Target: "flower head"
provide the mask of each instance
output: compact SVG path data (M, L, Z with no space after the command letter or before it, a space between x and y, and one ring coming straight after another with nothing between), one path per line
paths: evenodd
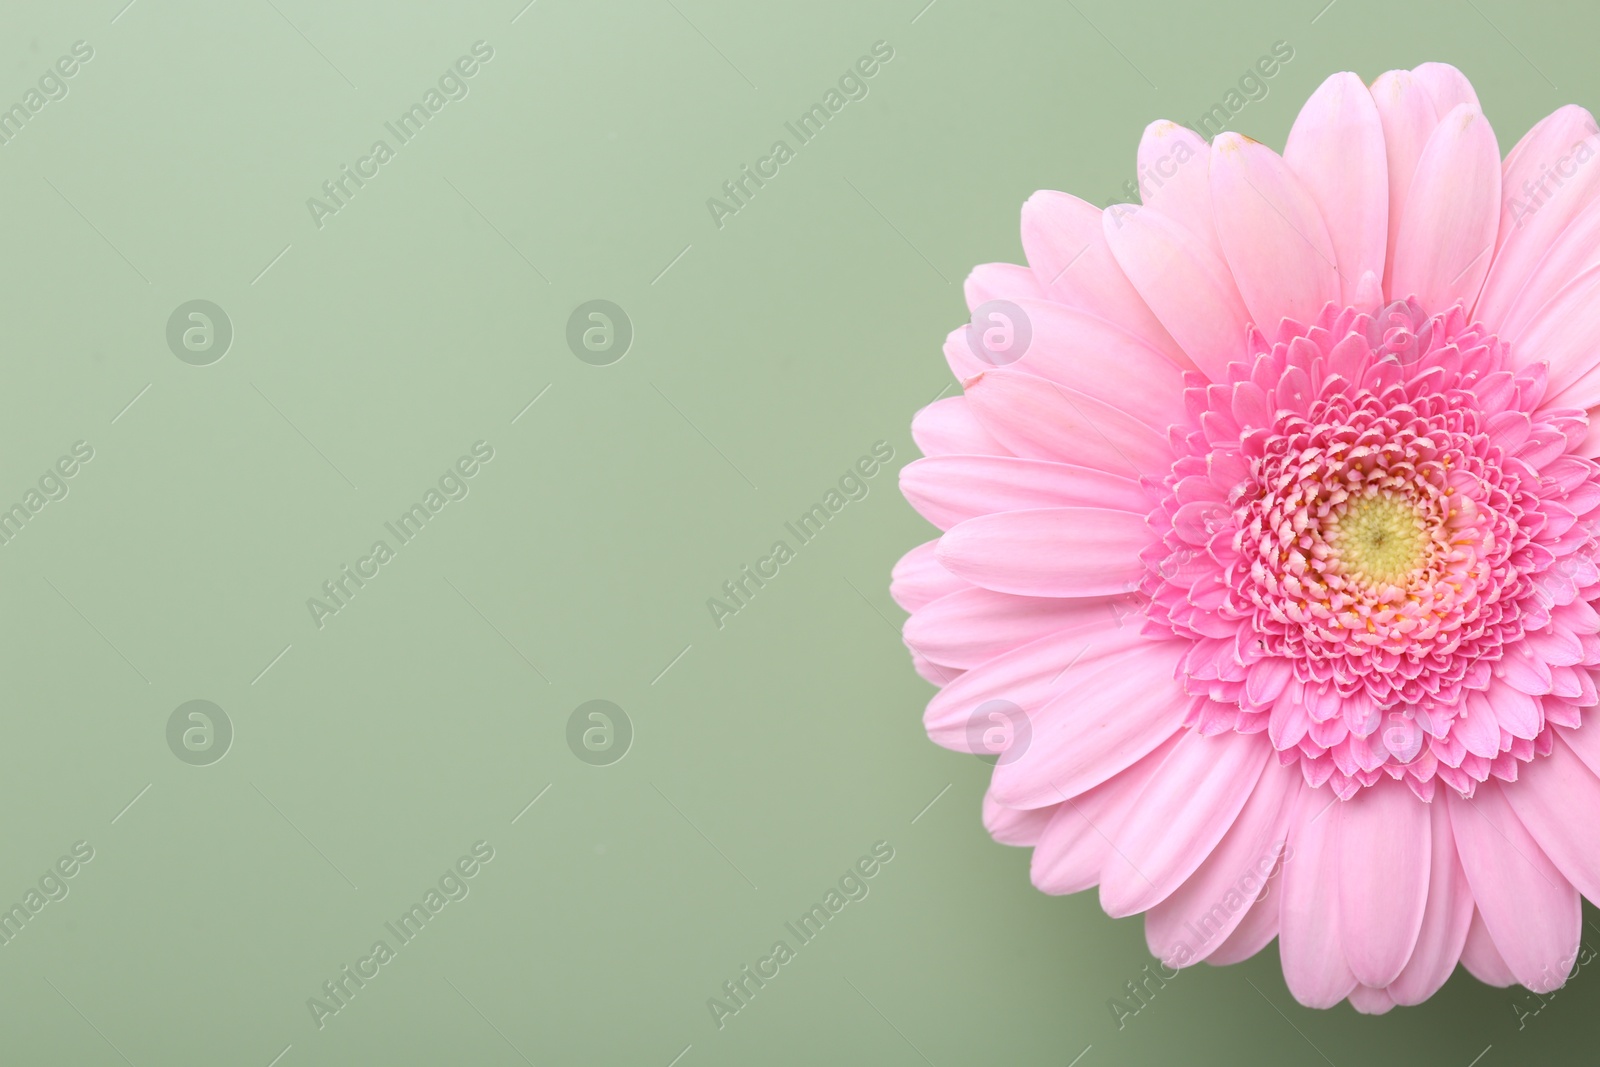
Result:
M1282 155L1234 133L1206 141L1171 123L1151 124L1139 149L1145 203L1101 211L1062 193L1038 193L1022 210L1026 266L980 266L966 283L975 321L952 334L944 350L965 391L920 412L912 429L926 456L902 472L905 495L944 534L901 560L894 584L917 669L941 688L925 715L930 737L952 749L999 754L983 814L997 840L1034 847L1033 881L1048 893L1098 886L1109 914L1145 913L1150 949L1170 965L1245 959L1277 936L1289 987L1304 1004L1378 1011L1431 996L1460 961L1482 980L1546 991L1562 984L1577 952L1581 894L1600 901L1600 730L1582 728L1598 697L1590 668L1600 668L1600 438L1589 426L1600 399L1600 164L1600 131L1582 108L1562 108L1532 129L1504 160L1471 86L1452 66L1426 64L1363 84L1351 73L1330 77L1303 108Z

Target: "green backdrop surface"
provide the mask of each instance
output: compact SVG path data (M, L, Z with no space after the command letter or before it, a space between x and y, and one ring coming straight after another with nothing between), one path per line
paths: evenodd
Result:
M1293 55L1228 124L1279 148L1300 103L1328 74L1453 61L1473 79L1504 148L1560 103L1600 104L1593 5L1337 0L1187 4L666 0L319 4L309 0L29 2L0 10L0 109L1 271L0 508L22 507L0 548L1 906L22 905L0 949L0 1060L24 1065L629 1064L656 1067L732 1064L1592 1064L1600 981L1584 971L1547 1002L1457 976L1427 1005L1378 1018L1301 1009L1285 990L1274 947L1243 966L1187 970L1121 1020L1107 1006L1150 962L1139 921L1106 919L1092 894L1050 899L1028 885L1028 852L994 845L977 819L989 767L928 743L919 716L933 690L911 671L886 583L897 556L933 534L896 492L913 412L953 386L938 347L966 314L959 283L975 263L1020 259L1016 211L1038 187L1120 200L1146 122L1198 119L1281 41ZM707 1006L783 940L792 956L731 1016ZM793 553L733 615L707 609L782 539ZM787 528L856 469L873 469L824 528L801 543ZM853 898L810 940L788 929L833 889ZM821 132L789 128L836 87L847 99Z

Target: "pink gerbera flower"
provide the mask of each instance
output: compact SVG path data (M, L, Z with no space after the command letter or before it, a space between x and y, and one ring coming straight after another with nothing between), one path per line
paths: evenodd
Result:
M974 323L951 334L944 351L965 392L922 410L912 428L925 457L903 469L904 494L943 534L902 559L892 584L918 671L942 689L925 712L929 736L950 749L998 756L983 819L997 841L1033 847L1032 881L1048 894L1098 888L1109 915L1144 913L1150 950L1170 966L1241 961L1278 938L1286 983L1302 1004L1377 1012L1430 997L1460 963L1482 981L1546 992L1564 983L1578 953L1582 895L1600 902L1600 727L1587 726L1600 659L1600 431L1600 185L1600 139L1588 111L1565 106L1535 126L1504 159L1471 85L1453 66L1427 64L1364 84L1350 72L1329 77L1300 112L1282 156L1237 133L1204 139L1168 121L1150 125L1138 149L1144 205L1101 210L1064 193L1038 192L1022 209L1023 266L988 264L967 279Z

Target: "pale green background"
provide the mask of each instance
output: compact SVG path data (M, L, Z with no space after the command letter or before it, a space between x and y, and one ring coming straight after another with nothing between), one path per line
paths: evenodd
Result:
M1299 104L1326 75L1452 60L1473 77L1503 146L1560 103L1600 104L1592 4L1335 2L1183 4L938 2L753 4L721 0L537 1L433 3L35 1L0 13L0 101L12 102L80 38L96 56L0 155L5 343L0 393L0 502L10 503L79 438L97 456L1 555L0 904L12 901L79 838L94 858L0 955L0 1059L9 1064L608 1064L1009 1064L1446 1064L1592 1064L1599 980L1584 972L1519 1031L1515 994L1458 976L1428 1005L1376 1019L1294 1005L1272 949L1241 967L1186 971L1119 1033L1106 1003L1149 959L1138 920L1107 920L1092 894L1049 899L1027 883L1027 852L994 845L977 820L988 767L927 742L919 714L932 689L912 673L885 587L895 558L931 533L882 475L720 632L704 603L879 438L910 460L909 418L950 383L938 345L965 313L958 283L974 263L1019 257L1017 207L1040 186L1114 198L1148 120L1196 118L1278 39L1296 56L1232 125L1279 147ZM897 851L870 888L720 1032L705 1002L878 839ZM497 455L431 526L319 633L304 603L478 439ZM319 1032L304 1003L479 838L497 855L428 929ZM319 232L304 203L479 38L496 53L456 101ZM881 38L896 50L870 87L719 232L704 203ZM565 347L568 313L595 297L623 305L637 334L621 363L589 367ZM568 714L597 696L626 708L637 735L621 763L592 768L566 748ZM193 368L166 349L167 315L195 297L226 308L237 336L222 362ZM167 716L193 697L217 701L237 729L226 759L193 768L166 748Z

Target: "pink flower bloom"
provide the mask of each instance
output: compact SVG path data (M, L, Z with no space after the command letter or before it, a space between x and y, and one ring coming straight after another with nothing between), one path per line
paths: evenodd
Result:
M1302 1004L1377 1012L1427 999L1461 963L1482 981L1546 992L1563 984L1578 954L1582 896L1600 903L1600 727L1587 727L1600 657L1600 464L1600 174L1600 136L1588 111L1565 106L1535 126L1504 159L1472 87L1454 67L1430 63L1364 84L1349 72L1329 77L1303 108L1282 155L1236 133L1205 140L1167 121L1149 126L1138 149L1144 205L1101 210L1064 193L1038 192L1021 212L1026 266L979 266L965 286L975 323L951 333L944 352L965 390L918 413L912 431L925 456L902 471L904 495L943 535L905 555L892 582L917 670L942 689L926 708L926 730L943 747L998 756L982 817L997 841L1033 847L1032 882L1048 894L1098 888L1109 915L1144 913L1150 950L1171 966L1242 961L1277 937L1287 984Z

